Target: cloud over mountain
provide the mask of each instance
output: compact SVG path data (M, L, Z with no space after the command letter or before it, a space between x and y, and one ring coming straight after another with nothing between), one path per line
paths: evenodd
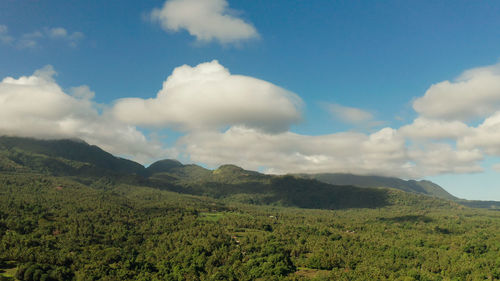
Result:
M169 0L164 3L163 8L157 8L152 11L150 15L151 20L160 24L164 30L177 32L182 29L186 30L199 41L210 42L208 41L216 40L223 44L228 43L234 43L245 40L259 37L257 30L249 23L233 15L226 0Z
M250 169L264 169L268 172L277 173L304 172L308 173L331 172L341 172L358 174L395 176L411 178L416 178L443 173L470 173L481 171L477 161L482 160L482 154L477 150L456 150L445 144L428 144L424 147L408 147L405 143L405 138L400 135L397 130L385 128L369 135L361 133L347 132L316 136L304 135L288 132L276 134L271 134L241 127L232 127L224 132L194 132L183 137L179 142L193 161L201 162L215 167L223 163L232 163Z
M132 157L140 161L155 157L159 154L166 155L160 144L148 141L146 137L134 127L117 121L107 114L100 114L92 100L93 94L86 85L71 89L72 95L68 94L55 82L54 77L56 73L51 66L47 66L42 69L38 70L31 76L23 76L18 78L6 77L0 83L0 135L10 135L43 138L80 138L92 144L98 145L112 153Z

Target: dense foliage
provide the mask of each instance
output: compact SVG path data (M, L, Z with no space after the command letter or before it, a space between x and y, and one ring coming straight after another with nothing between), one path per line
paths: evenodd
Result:
M313 210L272 206L249 205L164 191L153 188L127 185L103 178L88 178L85 185L70 178L28 174L5 174L0 175L0 260L6 270L10 267L17 268L15 276L20 280L237 280L299 280L303 279L366 280L471 280L500 279L500 233L500 212L468 209L447 201L395 191L388 191L388 205L382 208L331 210Z
M145 168L136 163L113 156L94 146L69 140L45 141L18 138L0 137L0 280L309 280L500 280L500 211L471 209L454 202L395 189L337 186L295 176L270 176L228 165L212 171L196 165L184 165L174 160L163 160ZM464 202L481 206L495 202ZM425 190L433 190L432 183L418 182L426 185Z

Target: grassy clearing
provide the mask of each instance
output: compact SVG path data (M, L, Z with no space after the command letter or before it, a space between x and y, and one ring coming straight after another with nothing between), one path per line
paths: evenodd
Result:
M298 267L296 272L294 273L297 275L304 278L313 280L317 278L319 279L328 277L328 276L330 272L329 270L325 270L313 269L305 267Z
M214 213L206 212L201 212L199 215L199 219L205 221L217 222L218 221L227 215L226 214L225 212L218 212Z

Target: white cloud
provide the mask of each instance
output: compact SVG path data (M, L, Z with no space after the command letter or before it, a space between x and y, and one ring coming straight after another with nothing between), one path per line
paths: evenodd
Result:
M371 113L358 108L342 106L338 104L329 104L328 107L329 111L336 117L340 119L349 123L354 123L354 124L366 122L373 119L373 115Z
M69 89L70 94L76 98L89 100L94 98L95 96L95 92L91 91L89 87L86 85L81 85L83 86L73 87Z
M57 27L53 28L46 28L44 29L45 33L49 38L66 40L70 46L75 47L79 41L85 37L83 33L78 31L76 32L70 33L64 28L60 27Z
M415 164L416 174L421 176L419 177L450 173L457 173L457 174L482 172L482 169L479 164L484 158L482 152L475 148L467 149L453 149L451 145L444 143L428 143L421 147L415 147L409 148L409 157Z
M168 154L159 143L148 141L146 137L134 127L117 121L110 115L105 113L99 114L91 100L93 94L86 86L73 88L73 96L66 94L54 80L55 72L52 67L48 66L29 76L23 76L18 78L6 77L0 83L0 135L11 135L42 138L80 138L90 143L98 145L114 154L121 155L126 155L140 161L146 162L150 159L160 157Z
M374 120L374 115L371 113L362 109L351 107L343 106L339 104L326 104L327 110L331 113L333 117L345 123L354 125L359 126L371 127L376 126L383 124L383 122L378 121Z
M151 12L150 17L152 21L160 23L163 29L167 31L178 31L182 29L186 30L199 41L203 41L208 42L213 40L217 40L222 43L235 43L244 40L259 37L256 29L249 23L231 14L231 11L226 0L167 0L161 9L157 8Z
M473 129L471 134L465 136L458 140L457 146L467 149L476 148L480 148L490 155L500 156L500 111L498 111L488 118L484 120L484 122L477 127Z
M424 96L415 100L413 104L414 109L423 117L438 119L453 120L460 120L464 121L476 118L483 118L488 116L497 111L500 106L500 63L495 65L477 68L466 71L454 81L445 81L432 85L427 91Z
M14 37L8 34L8 27L4 25L0 25L0 42L6 44L11 44L16 47L20 49L31 49L39 47L41 41L49 39L54 40L64 40L68 45L72 47L76 47L81 40L85 37L83 33L78 31L70 33L64 28L60 27L50 28L44 28L43 31L36 30L32 32L22 34L22 35Z
M40 32L38 31L34 31L36 32L27 33L22 35L17 41L17 47L22 49L27 48L33 48L38 47L38 40L39 40L45 36Z
M172 127L184 131L218 129L234 125L239 125L271 132L286 131L290 125L299 121L301 117L300 111L301 99L295 94L268 82L247 76L232 74L215 60L214 61L200 64L194 67L184 65L175 69L165 82L155 98L148 99L130 98L118 100L112 110L118 119L130 124L152 126L163 126Z
M407 148L405 144L405 139L394 129L386 128L369 135L351 132L317 136L309 136L286 132L275 134L264 133L256 130L240 127L232 127L225 132L194 132L187 135L180 140L183 150L193 161L205 163L214 167L226 163L232 163L248 169L265 169L269 172L278 173L315 172L340 172L373 175L381 175L412 178L416 178L443 173L466 173L477 172L481 170L478 163L483 157L478 150L454 150L448 145L441 144L437 145L431 144L424 148L417 147Z
M423 117L419 117L414 120L412 124L406 125L399 129L400 133L406 137L413 139L435 140L450 139L457 139L465 136L472 133L472 129L465 124L459 121L448 121L431 119Z
M68 34L65 28L59 27L55 27L57 28L53 28L47 29L46 33L47 33L49 37L54 38L64 38L68 36Z
M76 32L70 33L64 28L60 27L57 27L53 28L45 28L44 31L48 38L55 39L65 40L71 47L76 47L80 40L84 39L84 34L81 32Z

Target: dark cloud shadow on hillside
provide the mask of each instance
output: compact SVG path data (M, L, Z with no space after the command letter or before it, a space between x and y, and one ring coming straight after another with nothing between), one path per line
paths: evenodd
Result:
M181 193L195 195L206 196L227 201L259 205L273 205L289 207L295 207L311 209L328 209L335 210L357 208L380 208L390 205L388 191L384 189L362 188L350 186L336 186L327 184L314 180L297 178L289 176L275 177L268 180L249 181L237 183L227 183L207 181L184 185L166 184L156 183L155 187Z
M420 222L429 223L434 221L435 220L427 216L421 215L404 215L406 216L401 216L386 218L379 218L380 221L396 222L400 223L407 222Z

